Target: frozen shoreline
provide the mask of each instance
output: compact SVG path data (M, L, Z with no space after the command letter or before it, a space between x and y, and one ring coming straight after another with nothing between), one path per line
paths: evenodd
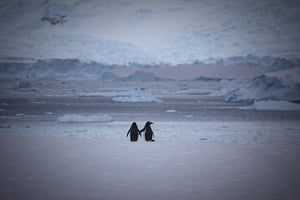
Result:
M232 144L207 142L161 141L153 143L148 143L141 141L134 143L129 142L128 138L120 139L88 139L30 136L15 136L1 135L0 140L0 170L1 190L0 195L1 199L176 199L293 199L299 199L300 195L299 188L299 182L300 146L288 145Z

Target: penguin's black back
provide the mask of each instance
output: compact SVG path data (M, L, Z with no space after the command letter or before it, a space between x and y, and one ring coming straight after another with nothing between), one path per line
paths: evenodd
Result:
M138 140L139 130L136 123L134 121L131 126L129 131L130 133L130 140L132 141L136 141Z
M132 128L130 134L130 140L133 141L137 141L138 139L138 137L139 131L137 127L136 128Z
M148 141L153 141L152 136L153 138L153 133L152 129L150 125L152 124L148 121L145 125L144 130L145 128L145 140Z

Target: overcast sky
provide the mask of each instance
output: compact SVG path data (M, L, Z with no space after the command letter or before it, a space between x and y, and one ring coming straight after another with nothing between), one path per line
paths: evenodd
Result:
M150 0L146 1L134 0L121 0L109 1L89 0L85 1L73 0L56 0L52 1L30 0L23 1L11 0L1 0L0 5L0 39L1 43L0 56L43 57L79 57L84 54L84 58L97 60L106 59L116 60L116 57L122 57L126 60L151 61L181 62L212 57L223 57L245 55L249 54L279 56L289 57L290 56L299 57L300 47L300 1L294 0L267 0L263 1L245 0ZM67 15L68 21L64 24L51 25L49 22L40 20L43 16L53 16L57 14Z

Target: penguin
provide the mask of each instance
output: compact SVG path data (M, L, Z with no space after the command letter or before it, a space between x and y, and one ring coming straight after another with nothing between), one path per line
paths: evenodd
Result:
M126 137L128 137L128 136L130 132L130 139L132 142L136 142L138 139L138 135L140 135L142 137L140 132L139 131L138 127L136 123L137 122L133 122L128 132L127 133Z
M155 135L154 134L152 130L150 125L155 123L148 121L145 125L145 127L141 130L138 132L140 133L144 131L145 131L145 140L147 141L151 141L153 142L156 141L151 138Z

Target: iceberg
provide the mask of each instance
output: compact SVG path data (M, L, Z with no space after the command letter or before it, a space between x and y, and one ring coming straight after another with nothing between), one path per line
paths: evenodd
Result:
M300 69L296 68L291 70L285 70L279 73L274 73L264 74L257 76L250 80L246 81L242 83L236 88L228 92L225 96L225 101L231 101L235 102L244 101L249 102L256 100L277 100L296 101L300 100Z

